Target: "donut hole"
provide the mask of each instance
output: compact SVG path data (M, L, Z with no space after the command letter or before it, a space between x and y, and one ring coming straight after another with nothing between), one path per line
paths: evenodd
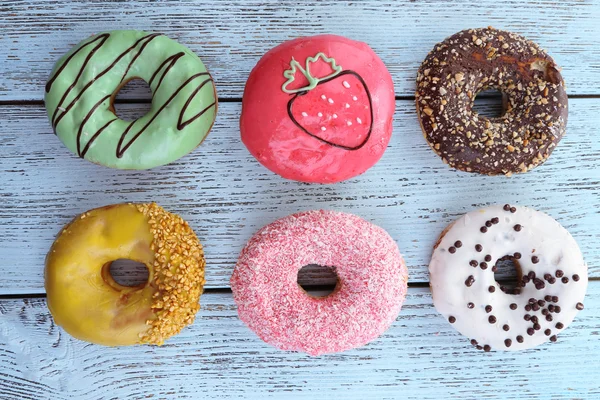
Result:
M507 107L507 97L499 89L489 89L478 92L473 102L472 110L480 116L492 119L500 118L506 113Z
M303 267L298 271L297 278L297 283L309 296L319 298L327 297L337 291L339 284L339 278L336 272L336 268L332 266L323 266L314 264L310 264Z
M121 119L127 121L134 121L144 116L150 112L151 106L152 92L149 85L143 80L139 78L134 78L121 85L113 95L111 99L111 109L116 116Z
M119 290L126 288L144 287L148 281L149 277L149 272L147 266L143 263L128 259L118 259L108 263L103 266L103 277L106 283Z
M504 292L508 294L517 294L517 292L520 288L519 286L522 276L521 268L517 259L515 259L513 255L508 255L501 258L496 262L495 267L494 278Z

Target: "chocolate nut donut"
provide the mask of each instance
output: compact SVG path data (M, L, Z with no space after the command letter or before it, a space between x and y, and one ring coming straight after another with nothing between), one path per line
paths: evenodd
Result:
M565 133L568 110L568 102L564 83L558 68L553 59L535 44L519 35L490 28L464 30L435 45L420 67L417 79L416 105L423 133L430 146L451 167L464 171L491 175L520 173L525 172L543 163L549 156ZM479 115L473 108L474 100L478 93L488 89L497 89L502 92L506 100L505 114L498 118L489 118Z

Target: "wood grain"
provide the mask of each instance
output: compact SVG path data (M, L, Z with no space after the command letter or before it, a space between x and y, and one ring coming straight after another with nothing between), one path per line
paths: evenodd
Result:
M0 83L0 100L42 100L43 86L55 62L74 45L91 34L114 29L138 29L162 32L188 46L202 58L215 78L219 94L223 98L241 98L248 73L263 54L275 45L295 37L329 33L335 33L366 42L381 56L393 76L397 96L413 96L417 69L429 50L446 37L463 29L488 26L515 31L537 42L549 52L563 68L570 94L597 94L600 86L600 47L596 44L600 33L600 8L595 0L542 1L538 0L513 1L477 0L440 2L432 0L419 1L397 0L342 1L308 1L286 0L267 2L263 0L203 2L175 1L149 3L140 0L98 1L4 0L0 5L0 57L3 73ZM126 95L131 98L145 98L146 92L134 90Z
M247 240L262 226L288 214L303 210L326 208L357 214L385 228L397 242L409 267L411 282L428 282L427 267L433 244L445 226L462 214L474 208L497 203L513 203L531 206L548 213L560 221L576 238L590 267L590 277L600 277L600 222L600 143L591 133L596 131L600 99L576 99L571 101L568 133L547 163L528 173L510 178L481 176L451 170L431 151L422 137L412 101L398 101L391 143L380 162L362 176L335 185L313 185L284 180L259 165L239 140L238 120L240 103L222 103L214 130L198 150L171 165L143 172L111 170L82 160L72 155L52 133L43 108L39 106L0 106L0 173L2 177L0 188L0 253L4 259L0 266L0 294L43 293L43 273L44 257L60 228L76 215L89 209L113 203L155 201L189 221L204 245L207 258L207 288L225 288L240 251ZM331 278L320 280L318 274L309 274L305 284L332 284ZM125 116L139 109L137 105L121 105Z
M43 299L0 300L0 398L25 400L60 399L127 399L162 398L183 399L211 398L362 399L507 399L591 399L600 397L600 383L596 378L600 372L600 282L591 282L586 299L586 307L555 344L549 343L527 351L486 353L476 350L433 309L428 288L411 288L400 316L385 334L365 347L339 354L316 357L278 350L264 343L239 320L230 294L206 294L201 298L202 308L195 323L161 347L135 347L107 348L75 340L54 324Z

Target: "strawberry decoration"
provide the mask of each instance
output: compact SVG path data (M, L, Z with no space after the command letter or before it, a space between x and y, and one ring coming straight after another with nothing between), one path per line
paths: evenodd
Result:
M305 61L305 68L292 57L289 69L284 72L284 76L287 80L282 87L283 92L294 95L287 104L288 115L295 125L307 134L314 138L332 146L348 150L357 150L364 146L369 139L373 125L373 113L370 93L363 78L355 72L350 70L344 70L331 58L320 52L313 57L308 57Z

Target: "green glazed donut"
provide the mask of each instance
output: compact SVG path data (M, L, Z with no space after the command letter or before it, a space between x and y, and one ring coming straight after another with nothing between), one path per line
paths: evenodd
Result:
M65 145L75 154L92 162L113 168L124 169L147 169L169 163L189 153L205 139L215 120L217 109L217 98L213 80L200 58L187 48L161 34L139 31L123 30L101 33L82 41L57 62L46 85L45 106L54 131ZM139 78L148 83L152 91L152 109L144 116L134 121L124 121L115 115L113 101L120 88L133 78Z

